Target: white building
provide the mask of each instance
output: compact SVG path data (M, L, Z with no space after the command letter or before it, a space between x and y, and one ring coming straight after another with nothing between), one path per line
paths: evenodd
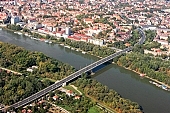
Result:
M65 34L69 36L71 33L71 31L69 27L66 27L65 32Z
M104 40L100 39L88 39L88 42L93 44L103 46L104 44Z
M86 35L89 36L93 36L93 34L97 34L103 30L97 29L90 29L88 30Z
M156 26L150 25L144 25L146 26L141 26L143 30L156 30L158 28Z

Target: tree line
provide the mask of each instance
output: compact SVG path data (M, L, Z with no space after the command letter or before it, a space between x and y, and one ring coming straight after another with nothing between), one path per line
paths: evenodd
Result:
M121 66L123 66L130 69L134 70L140 73L143 73L152 78L165 83L166 84L170 85L170 65L169 67L170 61L168 60L164 60L160 58L144 54L137 52L131 52L133 53L125 54L123 55L116 59L115 58L115 63L116 63Z
M92 98L93 98L98 101L101 102L112 109L115 110L120 113L142 113L141 109L141 105L140 107L136 102L133 102L127 99L122 98L117 92L113 90L108 88L108 87L103 85L95 80L91 79L88 79L80 78L72 83L74 84L74 85L84 91L85 95L90 96Z
M65 42L65 44L75 48L78 49L79 49L94 55L96 56L105 57L114 53L115 53L115 50L102 46L96 45L89 43L88 43L81 41L73 41L69 39L66 39Z
M18 31L22 30L21 26L19 25L14 25L16 24L12 25L14 24L8 24L6 27L9 29Z

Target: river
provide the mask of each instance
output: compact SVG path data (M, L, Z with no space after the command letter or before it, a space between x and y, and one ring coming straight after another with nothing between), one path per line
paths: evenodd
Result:
M123 68L114 64L110 64L96 72L94 76L93 74L93 79L95 79L103 84L107 86L111 89L113 89L119 93L122 97L127 98L135 102L139 103L142 107L144 112L147 113L170 113L170 93L159 88L149 83L149 80L146 78L141 79L138 74L135 73L129 70ZM79 52L71 50L62 46L55 44L55 45L33 40L25 36L20 35L12 33L11 31L7 31L3 30L1 31L0 32L0 41L5 42L19 46L23 47L28 50L34 51L38 51L42 52L48 56L56 59L69 64L73 66L77 69L79 69L99 59L99 58Z

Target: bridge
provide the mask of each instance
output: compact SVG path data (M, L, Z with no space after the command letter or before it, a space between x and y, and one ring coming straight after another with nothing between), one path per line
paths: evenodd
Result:
M15 109L23 106L28 104L33 101L45 95L51 91L52 91L60 87L64 84L82 75L82 73L85 73L90 71L96 67L104 63L109 61L118 56L119 56L124 53L131 51L133 49L132 45L131 47L126 48L121 51L115 53L106 57L95 62L79 70L63 79L49 86L42 90L41 90L38 92L26 98L21 101L17 102L10 106L11 108L15 108ZM138 43L138 44L142 44L145 40L145 36L144 32L140 29L137 29L142 36Z

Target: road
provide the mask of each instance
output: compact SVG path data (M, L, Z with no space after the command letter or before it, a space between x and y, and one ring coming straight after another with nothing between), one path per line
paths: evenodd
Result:
M121 51L115 53L111 55L97 61L79 70L65 78L57 82L56 82L53 84L38 92L26 98L21 101L17 102L10 106L11 108L15 108L15 109L28 104L29 103L45 95L51 91L52 91L62 86L63 84L68 82L82 75L82 73L85 73L92 70L94 68L110 60L111 60L116 57L124 53L131 51L133 49L132 45L131 47L126 48ZM145 40L145 35L143 31L141 30L143 29L138 28L139 32L139 34L140 32L142 36L138 43L138 44L142 44Z
M100 109L105 109L106 111L104 112L111 113L116 113L114 112L105 106L101 105L103 104L97 103L97 106L100 107L102 108Z
M22 73L11 70L6 68L0 67L0 69L5 70L5 71L13 73L18 75L22 75Z

